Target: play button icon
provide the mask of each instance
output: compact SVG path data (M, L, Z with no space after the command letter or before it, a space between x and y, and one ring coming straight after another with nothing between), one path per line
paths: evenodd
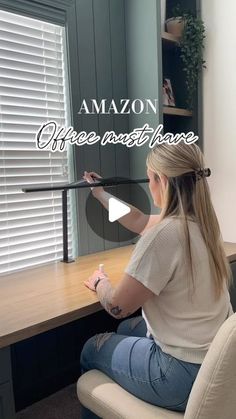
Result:
M133 240L139 235L139 231L134 231L128 228L127 223L123 223L124 221L122 217L132 212L132 207L136 208L145 214L149 215L151 211L149 195L139 183L135 183L129 184L129 178L122 178L118 177L113 179L118 182L122 179L127 183L123 184L119 184L115 186L104 186L104 191L109 194L106 208L104 208L101 202L93 196L92 190L88 195L86 201L86 219L91 230L98 236L106 241L123 244L125 243L129 244ZM141 224L140 228L141 232L145 226ZM90 238L92 244L94 240ZM148 188L147 183L144 187ZM81 190L81 195L83 194L83 190ZM90 230L88 230L90 236L91 238Z
M108 208L109 212L109 216L108 218L110 222L112 222L116 221L125 215L132 211L130 207L119 200L115 198L110 198L109 200L109 204Z

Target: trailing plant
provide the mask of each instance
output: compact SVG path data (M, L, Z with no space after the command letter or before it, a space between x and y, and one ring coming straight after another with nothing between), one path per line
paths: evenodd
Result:
M173 6L172 12L171 10L172 16L170 16L174 18L178 17L181 17L183 14L183 12L181 8L179 2L174 8Z
M180 40L181 56L183 63L183 70L186 76L186 84L188 95L187 101L187 105L191 110L193 107L194 95L197 89L198 83L202 68L206 68L204 58L203 60L204 45L205 31L205 27L203 21L189 12L182 14L184 21L184 28L182 36Z

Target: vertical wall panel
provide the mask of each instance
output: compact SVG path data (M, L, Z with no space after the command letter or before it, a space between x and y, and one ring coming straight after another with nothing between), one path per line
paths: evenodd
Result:
M107 102L108 107L113 98L112 60L111 36L110 21L110 0L94 0L94 22L95 44L96 65L97 83L97 98L99 102L104 98ZM110 177L116 175L116 166L115 151L116 145L108 144L104 146L100 146L100 151L101 173L103 177ZM114 238L114 242L104 240L104 245L105 249L117 247L118 237L118 227L117 223L110 223L107 219L107 211L104 209L104 216L103 220L104 224L104 234L111 234ZM99 132L101 137L108 131L114 131L114 114L103 115L99 114Z
M125 24L124 1L118 0L110 0L110 19L111 41L111 52L112 50L111 59L112 68L113 88L113 97L118 104L121 99L128 98L127 83L126 47L125 34ZM115 148L116 152L116 167L117 175L120 176L129 177L130 173L129 166L129 149L125 146L117 144ZM116 115L114 118L114 128L116 133L127 133L129 128L128 119L126 115Z
M81 103L84 98L89 105L90 100L97 97L97 81L96 66L95 45L94 22L94 15L93 0L80 0L76 2L77 29L78 33L77 39L78 44L80 83L80 91ZM104 243L91 229L87 222L85 209L87 197L91 190L78 190L79 231L79 254L84 254L104 250ZM100 160L99 143L92 146L81 146L76 148L77 176L79 180L85 170L99 172L101 171ZM98 115L80 115L81 126L79 128L80 131L84 130L89 133L91 131L99 132ZM94 216L96 216L97 222L103 224L102 208L96 201L94 207Z
M118 104L120 100L128 98L127 83L127 73L126 50L125 27L125 12L124 1L118 0L110 0L110 19L112 62L113 90L113 97ZM116 152L115 157L116 175L130 178L130 166L129 162L130 152L129 148L123 145L118 144L114 147ZM114 115L114 130L117 134L129 132L129 125L127 115ZM119 235L119 245L121 246L129 243L128 241L130 237L129 231L119 225L118 233ZM127 185L128 186L122 188L122 194L121 198L126 202L131 202L131 187Z

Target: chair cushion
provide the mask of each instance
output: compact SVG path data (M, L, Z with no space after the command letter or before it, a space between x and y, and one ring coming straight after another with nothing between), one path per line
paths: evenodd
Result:
M235 395L236 383L236 314L233 314L226 320L219 330L212 343L200 369L192 389L187 406L184 418L187 419L231 419L236 418L236 399Z
M183 419L184 417L183 413L174 412L149 404L137 398L125 390L103 373L97 370L90 370L79 378L77 385L77 391L80 402L96 414L104 419L135 419L139 418L144 419Z

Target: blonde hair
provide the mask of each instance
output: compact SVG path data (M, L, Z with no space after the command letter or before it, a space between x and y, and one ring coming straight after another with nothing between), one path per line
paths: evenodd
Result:
M182 142L176 145L162 144L157 146L148 154L147 161L147 167L155 173L156 180L161 175L165 175L168 180L164 196L162 193L162 200L165 204L161 214L161 219L168 217L177 217L181 219L184 236L184 246L186 253L187 268L191 270L192 284L194 289L194 277L189 229L187 220L191 217L198 225L207 248L211 272L215 287L216 296L218 299L226 282L228 289L232 281L232 274L229 263L224 252L223 242L217 217L211 201L209 186L205 177L203 177L197 180L195 173L198 169L205 168L203 155L200 149L195 143L190 145Z

